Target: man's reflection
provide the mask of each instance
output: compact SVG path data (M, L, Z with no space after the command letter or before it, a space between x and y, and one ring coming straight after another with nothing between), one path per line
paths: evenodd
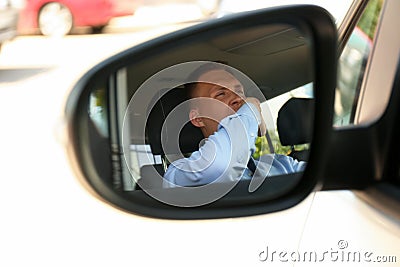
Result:
M263 155L260 159L260 164L251 157L256 148L255 143L257 136L265 135L266 129L265 123L261 113L260 103L258 99L245 96L245 90L239 80L235 78L226 65L209 62L199 67L191 75L190 80L197 81L186 85L186 89L190 100L189 118L192 124L200 129L205 137L205 141L198 151L193 152L190 157L176 160L170 164L164 176L163 187L190 186L198 186L210 183L215 181L220 182L236 181L240 179L250 179L256 171L265 177L302 171L305 167L305 162L300 162L288 156L275 154Z

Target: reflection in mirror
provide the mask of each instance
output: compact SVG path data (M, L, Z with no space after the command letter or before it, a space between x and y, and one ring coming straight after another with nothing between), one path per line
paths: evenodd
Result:
M161 189L174 187L197 188L207 189L207 184L229 184L228 188L222 186L225 195L238 181L249 180L249 191L256 190L267 177L303 171L306 165L311 139L314 106L313 95L313 70L309 39L300 30L284 24L245 27L239 30L227 31L187 40L179 44L164 47L144 60L139 60L121 69L102 82L103 86L94 86L89 98L88 112L93 131L97 132L97 138L107 139L109 151L97 152L109 156L111 163L108 178L114 189L125 191ZM205 204L222 196L207 196L211 199L200 203ZM185 206L201 205L196 202ZM198 97L206 98L202 103ZM168 200L160 199L176 206ZM195 194L191 189L188 194ZM263 169L262 164L269 166Z
M361 96L361 89L369 58L373 49L374 42L377 26L379 16L382 9L383 1L370 1L367 6L357 25L354 29L345 46L339 59L338 72L338 77L335 100L335 106L334 126L349 126L347 125L357 124L356 117L358 101Z

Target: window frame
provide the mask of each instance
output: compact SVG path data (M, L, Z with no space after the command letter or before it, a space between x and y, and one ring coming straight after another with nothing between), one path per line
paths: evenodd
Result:
M359 117L360 109L363 104L363 96L365 92L366 80L368 79L370 67L373 63L371 62L374 56L375 51L375 47L378 41L381 24L381 20L385 13L385 7L389 0L383 0L383 4L379 14L378 23L376 26L374 37L371 41L372 41L372 45L369 52L368 56L366 60L364 68L357 69L358 80L356 86L357 86L354 90L354 96L352 100L353 104L350 110L349 118L349 122L342 124L336 124L336 115L334 118L333 124L336 128L347 127L353 127L356 125L360 124ZM345 50L349 43L351 37L355 32L362 17L366 11L368 4L372 2L369 0L358 3L360 8L357 12L353 11L355 15L352 21L347 22L348 28L341 34L342 38L339 42L338 53L338 67L341 67L340 61ZM337 103L337 99L338 95L336 95L335 100L335 106ZM338 71L338 77L337 82L339 83L339 78L340 71Z
M391 0L384 0L383 6L377 27L372 49L365 71L362 83L360 90L360 94L356 108L354 123L356 125L368 125L379 120L382 116L387 108L390 98L394 79L397 69L398 57L395 56L400 54L400 35L390 34L397 31L395 22L398 15L396 11L400 9L400 2ZM386 57L387 54L394 55L393 57Z

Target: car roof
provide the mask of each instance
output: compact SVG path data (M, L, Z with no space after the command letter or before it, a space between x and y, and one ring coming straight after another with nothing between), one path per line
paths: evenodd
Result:
M144 81L163 69L179 63L194 61L214 61L225 62L230 66L242 72L255 82L268 100L312 81L310 46L310 41L301 34L299 30L287 25L278 24L273 26L258 26L227 33L223 33L214 37L180 43L176 42L173 46L166 48L160 48L160 52L156 54L149 60L136 62L127 68L129 94L131 97ZM187 78L182 74L182 83ZM171 80L177 77L170 77Z

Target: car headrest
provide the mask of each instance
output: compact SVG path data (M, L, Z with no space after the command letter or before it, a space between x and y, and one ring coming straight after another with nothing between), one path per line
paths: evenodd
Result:
M306 98L291 98L282 106L278 113L277 123L277 127L281 144L285 146L303 144L311 142L312 136L313 125L314 115L314 99Z
M199 149L199 143L204 138L200 129L192 125L189 119L189 108L184 106L178 110L179 112L183 112L187 118L187 122L182 129L179 135L179 149L174 141L178 138L175 134L180 127L182 123L177 121L171 120L163 127L164 122L170 112L181 103L188 99L185 89L181 88L174 88L166 93L159 99L157 101L149 114L146 124L146 130L148 141L151 147L152 152L154 155L158 155L186 153L190 153ZM162 137L164 138L163 145L162 144ZM164 93L160 90L160 94ZM163 136L161 133L163 129Z

